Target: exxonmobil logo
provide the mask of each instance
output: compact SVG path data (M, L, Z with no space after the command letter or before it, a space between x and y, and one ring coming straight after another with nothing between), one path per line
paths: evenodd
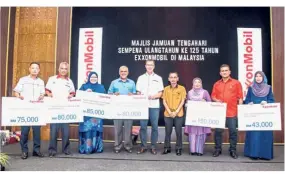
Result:
M84 45L84 61L85 71L86 79L88 75L92 70L94 66L93 63L94 65L94 31L90 30L91 31L85 31L84 40L85 40Z
M261 107L266 108L277 108L277 105L264 105Z
M253 52L256 50L253 50L253 46L252 31L243 31L243 36L244 40L243 44L244 48L243 60L245 71L245 83L246 89L243 90L244 96L246 96L246 92L249 86L251 86L253 82L253 78L254 74L253 69L253 65L255 60L253 58Z
M31 103L44 103L44 101L42 100L37 100L35 101L33 100L28 101Z
M69 99L69 102L75 102L82 101L80 99Z
M257 71L262 71L262 45L261 28L237 28L238 38L238 78L242 85L244 99L249 88L252 84L254 79L254 73Z
M105 98L110 99L112 97L99 95L99 98Z
M224 107L224 105L219 103L211 103L211 106L216 107Z
M146 99L146 97L144 96L134 96L133 99Z
M98 82L101 83L101 77L102 55L102 50L103 28L80 28L79 33L78 55L78 61L77 68L78 66L77 77L77 86L81 86L82 84L86 82L87 77L91 71L95 71L98 75Z

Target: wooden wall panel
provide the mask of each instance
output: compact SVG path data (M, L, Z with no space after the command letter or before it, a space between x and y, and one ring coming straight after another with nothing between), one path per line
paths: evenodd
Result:
M11 96L12 94L12 88L13 70L13 60L14 54L13 50L14 46L14 39L15 27L15 23L16 7L10 7L10 14L9 35L9 39L8 52L7 68L7 73L6 90L5 92L7 96Z
M27 7L17 7L16 11L15 28L14 50L13 69L13 88L21 77L26 75L30 73L28 73L29 64L33 61L39 62L41 66L40 76L46 83L49 77L55 74L55 70L54 68L55 64L56 46L57 12L57 8L33 7L35 8ZM49 126L43 126L42 129L42 140L49 140ZM12 128L15 130L19 130L19 126L18 128Z
M0 76L1 79L0 84L0 95L3 96L10 96L8 92L11 92L12 87L13 55L14 36L15 24L15 14L16 8L14 7L1 7L1 45L0 49L1 54L0 71L1 75ZM1 105L2 99L0 102L0 126L1 124ZM4 127L4 129L8 129L11 127Z
M7 50L9 42L9 36L8 38L9 32L8 33L9 27L9 18L10 8L8 7L1 7L1 59L1 70L0 68L1 74L1 96L4 95L5 97L6 81L6 67L7 61L6 63L7 55Z
M44 63L48 62L49 63L53 63L55 60L55 35L53 34L32 34L34 35L28 34L22 34L18 36L18 43L19 43L23 44L18 48L17 53L18 51L18 57L25 57L25 59L18 60L18 62L26 62L37 61L41 63L41 64ZM35 50L34 52L30 50Z
M70 58L71 34L72 12L72 7L59 7L58 10L58 18L57 37L57 44L56 63L56 67L58 68L60 63L63 62L70 62Z
M47 67L45 64L49 65L55 62L55 52L56 30L56 26L57 8L26 8L17 8L16 13L15 39L14 52L14 67L16 67L20 63L29 63L33 61L38 61L41 65L41 76L43 72L48 72L51 74L45 74L45 77L40 76L46 82L49 76L54 75L54 66L48 70L42 67ZM21 67L27 70L21 70L18 68L14 68L13 76L13 86L15 86L18 80L21 76L26 75L21 73L27 73L28 67Z
M0 97L5 96L6 82L6 63L7 51L8 39L9 21L9 14L10 8L8 7L0 7L1 33L0 32L1 37L0 54ZM2 104L2 100L0 100L0 129L1 127L1 115L2 111L1 110Z
M273 91L275 98L276 102L280 102L281 104L281 109L282 127L282 131L275 131L274 134L274 142L283 143L284 143L284 89L284 7L272 7L271 12L272 35L271 42L272 40L272 81Z
M16 15L15 40L14 51L14 66L15 67L13 74L13 86L15 86L18 79L24 75L28 74L28 69L30 62L35 61L39 62L41 65L41 69L40 76L46 83L48 78L56 73L59 63L64 61L69 63L70 53L70 40L72 8L66 7L61 7L57 8L17 8ZM47 140L49 139L49 125L42 128L42 139ZM19 127L13 129L19 131ZM30 137L33 135L30 131Z

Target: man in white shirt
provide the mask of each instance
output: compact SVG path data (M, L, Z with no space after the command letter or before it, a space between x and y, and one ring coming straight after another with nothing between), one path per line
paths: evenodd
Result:
M62 62L59 66L59 74L51 77L49 79L46 86L46 92L49 97L52 97L60 100L63 99L68 99L72 98L75 94L75 90L74 85L71 79L68 78L69 66L70 65L66 62ZM57 138L59 129L61 129L62 137L62 152L67 155L71 155L70 149L69 132L69 124L67 123L57 123L55 124L50 124L50 134L49 155L50 157L54 157L56 155L57 151Z
M32 62L30 65L29 70L30 74L21 78L14 89L14 93L16 97L20 98L22 100L28 100L35 101L41 100L44 98L45 90L44 85L44 81L38 77L38 75L40 71L40 64L36 62ZM28 157L28 137L30 129L30 126L21 126L21 134L20 143L22 151L22 155L21 158L23 159L27 159ZM32 126L33 132L33 140L34 144L33 149L33 156L44 157L44 155L40 152L41 138L40 140L41 132L41 126Z
M164 89L162 78L158 75L154 73L155 63L153 60L147 60L145 65L146 71L146 73L140 76L139 77L137 81L136 87L138 92L138 94L147 95L149 99L149 119L152 127L151 134L151 152L154 156L155 155L157 154L156 149L156 145L158 138L158 124L160 107L159 98L161 98L163 89ZM147 130L148 120L141 120L140 123L141 128L140 129L141 148L138 152L138 154L146 153L147 149Z

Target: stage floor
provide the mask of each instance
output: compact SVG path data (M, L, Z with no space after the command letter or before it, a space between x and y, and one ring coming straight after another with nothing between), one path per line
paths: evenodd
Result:
M10 161L11 165L6 170L13 171L21 171L25 170L32 171L38 171L40 170L45 171L54 170L82 171L97 170L124 171L147 170L149 171L154 170L163 171L167 170L172 171L189 171L187 170L196 171L230 171L234 170L245 171L249 170L252 171L284 171L284 146L274 146L274 159L270 161L262 161L264 160L253 161L243 156L243 145L238 145L238 150L239 158L235 160L228 155L228 145L223 145L223 154L216 158L211 157L214 146L212 145L206 145L205 150L205 154L201 157L188 155L188 145L184 145L182 156L176 156L174 149L175 145L172 143L173 152L166 155L160 155L163 148L163 144L158 144L158 155L153 155L149 153L139 155L135 154L140 145L134 146L132 155L124 151L118 154L113 153L113 143L105 143L104 152L99 154L94 154L86 155L77 153L77 142L72 142L71 147L73 154L72 156L66 156L62 154L58 154L55 158L46 157L41 159L31 156L26 160L22 160L20 157L21 152L19 144L14 144L3 147L4 152L9 154L11 158ZM42 151L47 156L48 141L42 141ZM61 152L61 142L58 142L58 151ZM29 146L31 152L32 149L32 144L30 141Z

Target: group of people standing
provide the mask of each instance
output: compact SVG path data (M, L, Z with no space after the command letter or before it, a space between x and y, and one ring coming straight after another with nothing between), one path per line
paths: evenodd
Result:
M187 106L186 100L201 102L216 102L227 103L226 122L226 126L229 131L229 139L230 143L229 154L234 159L238 158L236 147L238 139L238 133L237 104L260 104L273 103L274 99L271 87L267 83L266 75L260 71L256 72L253 85L249 89L245 101L243 101L242 87L240 82L230 76L231 73L229 65L223 64L220 68L220 74L222 78L214 84L211 95L207 90L203 89L201 78L194 78L192 89L187 93L184 86L178 84L179 76L177 72L170 72L168 79L171 84L164 88L162 78L154 72L155 62L149 59L145 64L146 72L137 78L137 83L128 78L129 71L127 66L121 66L119 69L119 78L112 81L110 87L106 91L104 86L98 83L98 74L95 72L90 72L86 81L79 89L88 92L107 93L111 95L144 95L148 96L149 102L149 119L147 120L140 120L140 129L139 133L141 144L137 154L142 154L148 152L147 141L147 126L149 121L151 125L151 142L150 151L152 155L157 155L158 125L160 106L159 98L162 98L164 107L165 135L164 148L161 154L166 154L171 153L171 147L170 142L173 126L175 127L176 137L176 143L175 152L179 157L182 153L182 139L183 133L182 128L184 120L184 106ZM30 66L30 75L21 78L14 90L15 96L24 99L41 100L46 93L49 97L62 97L71 98L76 94L72 80L67 77L69 65L65 62L61 63L59 67L59 74L49 78L45 90L44 83L38 76L40 69L40 64L33 62ZM103 140L103 123L102 119L84 116L84 122L79 123L79 153L86 154L103 152L104 147ZM253 159L273 159L273 131L247 131L244 149L244 155ZM132 132L133 120L114 120L114 135L115 139L114 148L114 153L119 153L124 150L131 154L133 149ZM189 138L189 154L193 155L202 156L204 152L204 146L207 135L211 133L211 128L196 126L185 126L184 132ZM50 157L56 156L57 150L57 133L60 128L62 132L62 150L64 154L70 155L69 128L69 124L51 124L49 152ZM28 149L27 144L30 127L26 126L22 126L21 144L22 150L22 159L28 159ZM33 156L44 157L40 150L40 126L33 126L34 145ZM215 150L212 156L217 157L222 153L223 129L215 129Z
M34 101L43 99L46 94L48 97L59 98L70 98L74 97L75 93L75 89L72 80L68 78L69 64L65 62L60 63L58 71L58 75L53 76L48 79L46 86L44 85L44 81L38 77L40 70L40 64L36 62L31 62L29 69L30 74L21 78L14 89L15 96L23 100L30 100ZM56 123L50 124L50 142L48 150L49 152L49 156L52 157L56 155L57 151L57 142L58 132L61 128L62 138L62 152L67 155L71 154L70 150L69 131L69 123ZM28 137L30 129L30 126L21 126L21 136L20 141L22 153L21 159L27 159L29 155L28 152ZM40 151L40 146L41 142L40 138L41 134L41 126L32 126L33 130L33 138L34 142L33 149L33 156L44 157L44 155Z

